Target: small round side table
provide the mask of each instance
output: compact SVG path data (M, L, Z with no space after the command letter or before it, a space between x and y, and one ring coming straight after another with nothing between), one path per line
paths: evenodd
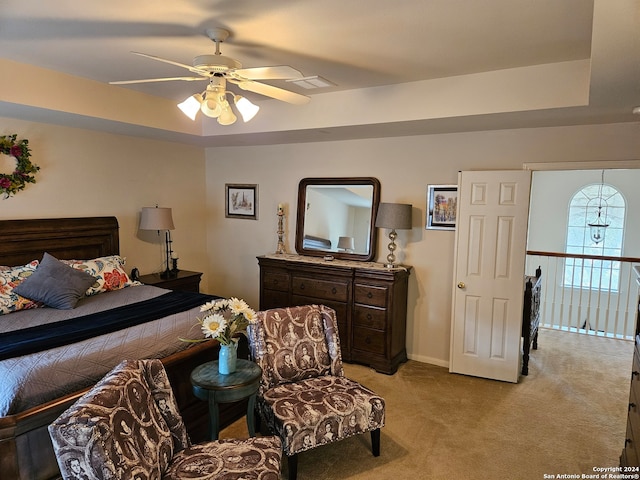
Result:
M219 432L219 403L227 403L234 402L248 398L247 419L247 425L250 436L255 436L254 412L256 395L259 388L262 371L258 365L248 360L237 359L237 370L230 374L219 374L218 369L218 361L211 361L198 366L191 373L190 379L193 386L194 395L201 400L208 401L210 421L209 425L210 439L217 440Z

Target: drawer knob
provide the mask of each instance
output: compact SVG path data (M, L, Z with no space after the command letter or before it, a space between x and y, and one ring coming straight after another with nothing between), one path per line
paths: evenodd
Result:
M371 299L373 296L372 292L368 292L367 294L367 298Z
M368 313L367 315L367 319L370 320L372 320L372 316L371 313Z
M630 411L636 407L636 404L634 403L629 403L628 410Z
M371 342L371 341L370 337L366 337L365 339L365 343L368 344L372 343Z
M337 292L337 290L334 286L332 289L332 294L334 294L334 296Z
M300 284L300 287L298 287L302 290L306 289L305 288L305 285L304 284Z
M636 378L640 373L640 372L634 370L633 372L632 370L632 381L633 379L634 375Z
M625 446L629 444L632 444L633 443L631 439L627 438L626 440L625 438Z

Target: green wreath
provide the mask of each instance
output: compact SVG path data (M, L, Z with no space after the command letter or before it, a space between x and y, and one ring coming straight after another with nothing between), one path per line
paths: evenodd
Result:
M41 168L29 161L31 154L28 144L28 140L24 139L17 142L17 134L5 136L0 136L0 154L12 156L17 160L16 168L14 172L10 174L4 174L0 173L0 193L4 194L5 199L24 189L27 183L36 183L34 174Z

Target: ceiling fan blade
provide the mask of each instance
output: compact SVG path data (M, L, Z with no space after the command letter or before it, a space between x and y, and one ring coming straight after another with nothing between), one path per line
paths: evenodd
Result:
M253 80L286 79L291 79L304 78L301 72L289 66L282 65L280 66L272 66L237 69L233 72L246 79Z
M197 73L203 75L207 75L208 72L199 69L190 65L185 64L155 56L139 52L131 51L132 54L158 61L176 66L187 69L193 73Z
M276 87L269 85L249 80L235 82L241 89L253 92L293 104L301 105L306 104L310 101L310 97Z
M203 81L208 79L202 77L167 77L163 78L144 79L124 81L112 81L108 84L119 85L131 84L148 83L156 82L175 81Z

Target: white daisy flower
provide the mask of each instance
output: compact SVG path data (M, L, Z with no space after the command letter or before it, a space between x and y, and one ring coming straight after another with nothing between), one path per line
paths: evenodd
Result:
M256 323L257 321L257 316L256 312L253 309L249 308L243 312L245 317L249 323Z
M221 299L214 302L213 301L214 305L213 310L216 311L221 311L227 309L229 303L227 299Z
M213 301L206 303L200 307L200 312L203 312L214 309L215 305L215 302Z
M243 300L234 297L230 299L228 304L231 311L234 315L242 314L245 310L249 308L248 304Z
M227 320L221 315L217 313L206 316L202 321L202 330L205 337L215 338L219 336L223 332L227 324Z

